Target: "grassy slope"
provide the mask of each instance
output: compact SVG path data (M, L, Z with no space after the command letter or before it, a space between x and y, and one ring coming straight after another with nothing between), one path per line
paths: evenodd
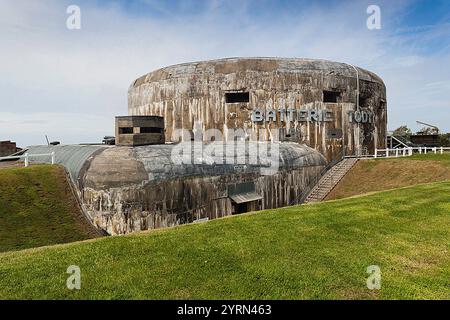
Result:
M369 192L378 191L414 185L422 183L426 183L450 180L450 154L438 155L428 154L426 155L415 155L411 157L391 159L363 160L359 161L355 166L343 179L326 198L325 200L340 199L356 195L364 194Z
M450 234L450 181L407 188L360 197L311 205L282 208L163 230L120 237L111 237L85 242L0 254L0 298L107 298L134 299L149 298L164 299L168 298L233 299L237 298L288 299L318 298L322 299L345 298L382 298L387 299L450 298ZM375 264L382 268L382 290L369 291L366 286L366 267ZM78 265L81 269L82 290L69 291L65 285L67 277L66 270L69 265Z
M57 166L34 166L29 168L9 168L0 170L0 251L8 251L87 239L98 236L95 231L81 215L77 204L67 183L63 169Z

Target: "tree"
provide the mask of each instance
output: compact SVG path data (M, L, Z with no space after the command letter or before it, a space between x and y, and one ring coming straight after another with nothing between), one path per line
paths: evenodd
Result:
M394 130L393 134L396 136L408 137L408 138L410 137L412 133L411 129L410 129L405 125L403 125L398 128Z
M440 137L440 146L445 147L449 147L450 145L450 133L446 133L448 134L441 134Z

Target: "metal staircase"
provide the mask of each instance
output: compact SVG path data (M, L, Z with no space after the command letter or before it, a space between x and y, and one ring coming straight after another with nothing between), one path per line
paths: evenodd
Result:
M387 138L387 144L390 149L409 147L415 147L416 145L406 138L398 135L388 135Z
M358 158L345 158L335 165L322 176L318 182L312 189L306 198L304 203L308 203L322 201L334 188L350 170L358 161Z

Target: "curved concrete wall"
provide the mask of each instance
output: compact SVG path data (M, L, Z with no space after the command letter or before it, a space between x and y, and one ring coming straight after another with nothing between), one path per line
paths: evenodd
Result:
M73 182L80 188L81 178L88 165L90 160L97 154L104 150L108 146L98 145L63 145L51 146L44 145L40 146L32 146L28 147L26 152L30 155L30 163L51 163L51 157L44 158L42 157L32 157L36 154L49 154L55 151L55 163L63 165L68 172Z
M307 188L325 166L326 160L321 154L311 148L294 143L279 143L280 161L278 171L270 175L260 175L261 165L245 165L241 166L213 163L207 158L203 159L203 163L194 165L173 164L170 156L177 145L169 145L147 146L134 148L120 147L106 149L93 158L88 169L83 176L83 187L81 191L81 198L94 223L111 234L123 234L136 231L171 226L206 218L212 219L232 214L234 210L228 188L237 184L254 183L255 193L263 197L261 202L250 210L256 210L280 207L299 203L301 198L307 192ZM250 148L246 155L255 151Z
M188 223L201 219L213 219L233 214L236 208L231 198L230 190L247 183L253 184L253 193L261 197L259 203L253 202L247 211L281 207L300 203L326 164L326 159L317 151L305 145L286 143L268 143L275 156L260 152L260 143L244 144L245 150L241 152L236 151L233 164L226 163L228 156L224 153L222 162L217 158L206 155L190 157L193 159L201 159L200 163L184 163L176 160L180 155L178 148L184 144L155 145L138 147L116 147L74 145L68 146L37 146L28 148L33 163L50 163L50 158L32 157L33 154L44 154L55 152L56 162L67 169L76 185L85 210L93 224L112 235ZM234 148L237 144L216 142L202 145L201 147ZM258 164L248 161L249 157L258 153ZM277 165L266 174L264 170L275 161ZM234 164L246 159L245 164L239 165Z
M320 151L330 160L337 158L343 153L351 155L363 152L372 153L375 147L384 147L386 128L386 90L383 81L373 73L360 68L355 68L347 64L320 60L265 58L233 58L218 60L181 64L154 71L134 81L129 90L129 115L157 115L165 117L166 141L178 140L173 136L176 129L198 130L217 129L221 130L226 140L229 128L242 128L249 138L262 137L266 140L271 139L271 133L281 127L291 134L288 140L306 144ZM273 122L255 122L251 120L252 111L258 108L266 111L271 109L280 110L296 109L317 110L330 110L332 114L332 122L282 122L278 119ZM351 122L348 114L357 110L357 77L359 78L360 94L360 111L373 113L374 120L370 123L359 123ZM250 103L226 103L225 93L231 91L244 91L250 94ZM341 95L339 103L323 103L323 90L340 91ZM329 136L333 129L342 130L342 136L338 138Z

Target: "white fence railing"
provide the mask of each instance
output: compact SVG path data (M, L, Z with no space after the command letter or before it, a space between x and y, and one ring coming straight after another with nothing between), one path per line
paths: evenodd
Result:
M450 147L410 147L406 148L384 149L375 149L375 154L372 156L375 158L380 158L399 157L412 156L413 153L426 154L430 153L437 154L442 154L450 151Z
M55 164L55 152L51 152L53 153L45 154L31 154L25 153L24 155L16 156L0 157L0 161L3 160L13 160L24 159L24 166L27 167L29 166L30 162L30 158L41 157L51 157L51 163L52 165Z

